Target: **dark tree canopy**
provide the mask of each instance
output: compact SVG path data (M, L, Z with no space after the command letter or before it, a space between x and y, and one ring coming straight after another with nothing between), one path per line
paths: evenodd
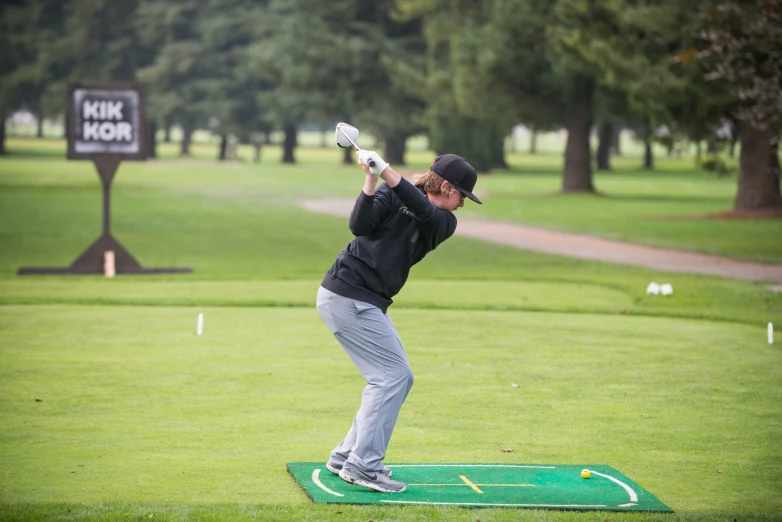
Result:
M182 131L181 153L188 154L192 133L201 128L212 132L220 143L219 154L223 159L229 138L262 143L258 136L282 131L283 162L295 162L298 130L304 125L327 128L339 121L349 121L377 137L388 162L404 164L407 138L424 132L435 153L452 152L465 156L482 172L507 165L503 143L513 127L521 123L537 131L564 129L567 134L561 190L594 192L593 173L595 155L599 169L608 169L618 127L630 128L646 145L645 165L652 168L651 144L655 129L666 126L669 146L676 138L715 143L715 132L727 118L735 122L742 141L737 209L779 207L778 143L782 128L782 8L779 0L657 0L651 3L634 0L486 0L479 2L444 0L203 0L32 0L8 1L0 5L0 109L5 116L22 107L39 116L57 117L64 111L65 87L70 80L137 81L144 83L151 126L168 130L176 124ZM594 155L589 139L599 127L600 145ZM335 160L353 160L335 149ZM0 128L0 154L4 149L4 128Z

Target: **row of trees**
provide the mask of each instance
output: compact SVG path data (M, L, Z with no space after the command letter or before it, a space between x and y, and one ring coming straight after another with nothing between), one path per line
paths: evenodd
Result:
M650 167L652 130L663 125L671 131L669 139L705 140L717 148L717 129L730 121L741 142L738 209L781 208L778 144L782 128L782 5L780 0L333 0L31 0L5 2L0 18L0 112L4 116L24 105L41 118L62 114L68 80L141 81L145 86L151 127L169 129L175 124L183 128L182 153L187 155L193 130L207 127L222 136L222 152L230 134L248 142L272 130L284 131L283 162L294 162L297 128L305 122L327 125L339 120L355 122L380 138L388 161L403 165L406 139L426 132L436 153L458 152L483 171L505 165L503 138L520 122L535 130L565 129L568 133L562 187L564 191L594 191L589 133L598 128L597 166L610 169L609 141L619 126L632 128L647 144L646 164Z

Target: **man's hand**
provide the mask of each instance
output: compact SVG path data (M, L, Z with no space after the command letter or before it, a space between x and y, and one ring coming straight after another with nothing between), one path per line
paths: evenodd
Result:
M369 170L370 173L375 176L380 176L389 165L374 151L362 150L358 152L358 162L365 170ZM375 166L370 166L373 162Z

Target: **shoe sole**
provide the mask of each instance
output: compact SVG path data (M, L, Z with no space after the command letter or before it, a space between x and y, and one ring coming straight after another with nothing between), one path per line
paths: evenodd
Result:
M354 477L348 475L340 472L339 477L347 482L369 488L382 493L400 493L406 491L406 486L399 490L393 490L385 488L377 484L370 482Z
M326 463L326 467L328 471L334 474L339 476L341 469L342 468L337 468L328 463ZM389 469L387 474L385 475L390 478L392 475L392 470Z

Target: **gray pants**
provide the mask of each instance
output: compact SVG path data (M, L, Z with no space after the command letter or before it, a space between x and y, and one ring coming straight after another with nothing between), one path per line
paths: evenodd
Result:
M360 301L340 296L320 286L317 297L317 308L321 317L352 360L368 384L364 389L360 408L345 439L334 448L331 454L346 459L351 464L367 471L382 471L386 450L401 408L413 384L413 375L400 339L389 316L373 305Z

